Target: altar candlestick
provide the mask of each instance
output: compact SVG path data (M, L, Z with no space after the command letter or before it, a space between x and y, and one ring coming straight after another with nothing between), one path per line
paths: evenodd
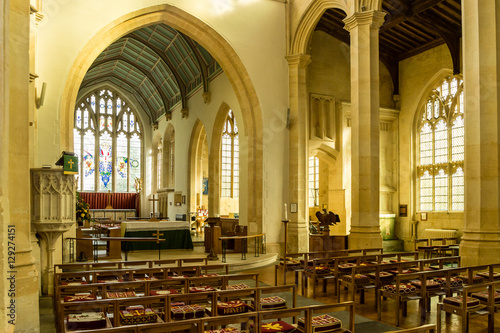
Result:
M284 207L284 212L285 220L289 219L287 217L287 205L285 202Z

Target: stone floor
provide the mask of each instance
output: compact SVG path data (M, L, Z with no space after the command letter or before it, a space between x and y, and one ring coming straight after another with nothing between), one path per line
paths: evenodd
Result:
M241 254L232 253L227 255L227 262L230 266L230 272L244 271L249 272L258 272L260 281L269 285L274 285L275 272L274 265L277 259L277 254L267 254L255 257L253 253L249 253L246 260L241 260ZM54 318L52 312L52 299L48 297L40 297L40 316L41 332L55 332L54 325ZM356 314L375 321L377 320L377 313L374 303L374 291L367 291L365 298L365 304L360 305L357 297ZM199 240L193 239L196 247L192 250L163 250L161 254L162 259L181 257L202 257L206 256ZM402 317L400 328L411 328L421 325L419 312L417 302L408 302L408 317ZM447 317L442 315L443 333L452 333L461 332L461 318L455 315ZM395 326L395 305L393 301L384 302L382 310L382 322L389 325ZM470 327L469 332L474 333L487 332L487 316L481 316L470 319ZM138 260L155 259L159 256L157 251L138 251L129 253L129 260ZM325 303L335 303L337 298L332 295L333 286L329 284L327 295L323 294L318 286L316 300ZM428 323L436 323L436 308L437 298L432 298L431 311L428 315ZM495 317L495 332L500 332L500 315ZM293 273L288 273L287 278L288 283L294 283ZM305 296L312 298L312 290L309 286ZM341 301L347 300L346 292L342 292ZM218 261L212 263L221 262L221 254ZM365 333L358 330L357 333ZM282 279L278 282L282 284Z

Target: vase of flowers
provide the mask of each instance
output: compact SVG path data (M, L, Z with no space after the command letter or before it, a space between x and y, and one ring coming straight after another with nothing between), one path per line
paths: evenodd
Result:
M92 220L90 214L90 208L88 203L83 200L80 195L78 191L76 194L77 203L76 201L76 219L79 227L89 227Z

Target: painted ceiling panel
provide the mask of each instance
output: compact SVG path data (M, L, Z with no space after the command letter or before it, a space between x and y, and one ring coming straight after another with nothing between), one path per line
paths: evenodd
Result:
M195 41L165 24L156 24L136 30L109 45L95 60L83 80L80 89L95 85L111 83L122 88L135 97L143 106L151 122L155 122L163 113L170 110L179 103L186 107L187 97L202 85L204 91L208 91L208 79L222 70L210 54ZM204 77L207 72L209 77Z

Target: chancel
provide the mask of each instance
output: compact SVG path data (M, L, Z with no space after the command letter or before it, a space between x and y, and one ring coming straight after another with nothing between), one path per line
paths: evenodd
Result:
M500 136L499 3L492 0L380 0L132 1L74 1L20 0L5 2L1 8L0 139L0 191L1 259L0 332L47 332L120 326L117 330L139 332L154 324L156 331L169 331L175 319L194 316L192 331L219 331L225 320L211 314L247 310L238 316L247 328L269 318L268 327L281 327L286 318L300 330L324 322L327 328L377 332L430 324L444 332L493 330L500 325L495 302L486 296L500 288L497 284L500 244ZM314 302L345 309L344 316L320 317ZM225 295L227 285L245 290L246 306ZM258 300L264 284L285 288ZM211 301L212 311L193 303L200 294ZM286 317L273 312L298 294L301 303L287 302ZM89 206L77 211L77 194ZM208 266L223 264L228 265L214 273ZM324 227L315 234L309 225ZM263 303L274 313L262 313ZM229 284L235 274L241 281ZM309 307L299 314L293 308Z

